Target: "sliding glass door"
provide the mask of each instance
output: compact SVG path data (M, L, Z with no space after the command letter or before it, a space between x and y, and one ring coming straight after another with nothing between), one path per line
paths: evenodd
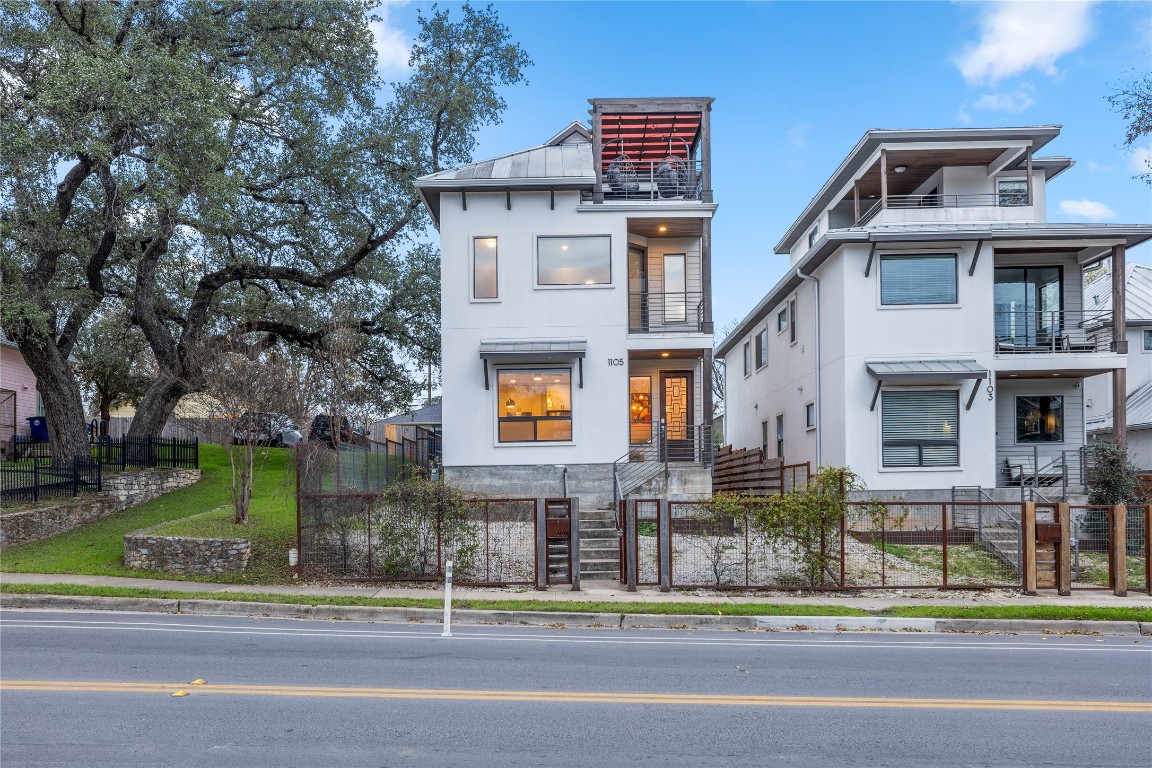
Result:
M1062 269L1058 266L996 268L994 293L995 309L995 331L998 342L1030 347L1052 346L1057 342L1062 326Z

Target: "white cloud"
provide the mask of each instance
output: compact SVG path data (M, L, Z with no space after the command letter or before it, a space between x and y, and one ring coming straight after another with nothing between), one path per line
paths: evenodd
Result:
M1152 144L1145 146L1138 146L1134 148L1130 157L1130 167L1135 173L1142 174L1152 173Z
M1083 219L1095 222L1115 218L1116 214L1109 206L1101 202L1083 199L1079 200L1062 200L1059 207L1063 213L1077 219Z
M402 29L391 24L388 13L394 8L407 2L390 2L379 6L374 10L380 19L369 23L370 29L374 37L379 69L385 72L401 73L407 71L410 52L409 39Z
M971 106L974 110L997 111L1015 114L1022 112L1035 103L1032 94L1035 90L1026 84L1023 88L1009 93L989 93L984 95Z
M1006 2L987 5L983 15L981 39L955 57L954 62L966 80L973 84L994 83L1004 78L1021 74L1035 68L1049 75L1057 75L1056 62L1061 56L1077 49L1088 39L1091 31L1090 11L1094 0L1070 0L1063 2L1035 2L1027 0L1010 0Z

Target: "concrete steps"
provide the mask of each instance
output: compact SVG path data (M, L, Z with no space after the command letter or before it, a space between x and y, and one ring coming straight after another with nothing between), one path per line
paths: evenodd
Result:
M611 508L587 509L582 508L579 521L580 547L579 573L582 580L596 580L617 579L619 574L620 541L615 529L615 513Z

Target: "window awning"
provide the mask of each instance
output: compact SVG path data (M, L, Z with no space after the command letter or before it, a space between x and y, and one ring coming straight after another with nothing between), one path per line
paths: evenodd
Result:
M931 360L866 362L867 371L877 380L876 386L870 407L870 411L874 409L882 387L885 382L901 384L910 383L935 383L959 380L974 379L975 383L966 403L965 410L970 410L977 390L981 381L989 377L989 371L972 358L958 360Z
M519 340L503 340L481 341L479 354L484 364L484 374L485 390L489 389L490 384L489 380L488 363L547 363L577 360L579 364L578 387L583 388L583 369L582 362L586 353L587 343L586 339L521 339Z

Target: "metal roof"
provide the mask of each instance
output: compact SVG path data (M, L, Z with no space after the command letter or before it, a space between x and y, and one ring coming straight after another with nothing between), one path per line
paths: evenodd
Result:
M498 157L420 177L416 182L417 188L467 188L475 181L507 181L522 180L584 182L591 186L595 181L591 145L583 142L577 143L570 142L552 146L540 146L522 150Z
M957 379L980 379L989 377L989 371L973 359L955 360L878 361L866 363L867 371L877 379L907 381L950 380Z
M1128 264L1126 268L1125 293L1125 319L1129 322L1152 322L1152 267L1136 264ZM1086 309L1098 310L1111 310L1112 292L1111 276L1110 272L1103 272L1085 286L1084 304Z
M481 341L479 352L481 359L499 359L544 361L585 357L588 342L584 339L522 339L520 340L503 340Z
M442 425L442 403L435 403L408 413L397 415L383 419L376 423L406 425Z
M1152 427L1152 382L1148 382L1127 397L1126 402L1127 419L1128 429ZM1110 411L1102 416L1088 419L1086 425L1089 432L1108 431L1112 430L1112 412Z

